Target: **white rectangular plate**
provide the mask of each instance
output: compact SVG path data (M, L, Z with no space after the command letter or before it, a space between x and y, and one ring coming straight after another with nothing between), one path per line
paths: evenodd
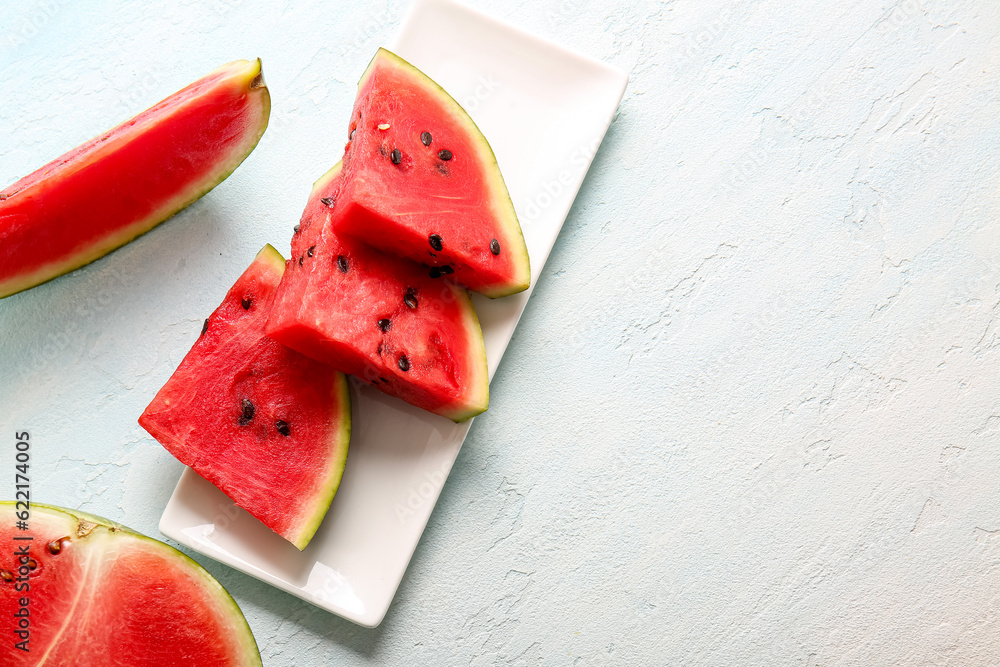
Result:
M354 427L346 471L334 503L310 545L302 553L230 501L226 496L190 469L185 470L160 520L160 532L180 543L359 624L373 628L383 619L471 424L456 425L354 382ZM626 88L626 73L524 33L449 0L417 0L390 49L432 77L464 105L492 145L520 219L530 257L533 287ZM495 301L474 299L484 334L491 378L495 371L531 291Z

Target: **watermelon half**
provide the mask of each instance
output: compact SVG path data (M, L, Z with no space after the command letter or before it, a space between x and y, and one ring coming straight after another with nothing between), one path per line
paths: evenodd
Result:
M176 370L139 418L139 423L170 452L228 495L234 502L300 549L304 549L318 528L340 484L347 457L351 427L351 403L345 375L282 345L264 335L266 319L285 268L285 260L270 246L265 246L205 323L202 334Z
M235 61L218 69L128 121L82 145L0 191L0 299L52 279L95 260L149 230L207 193L231 174L255 147L268 125L270 97L262 78L261 61Z
M15 529L25 503L0 502L0 612L3 640L0 644L0 664L12 666L79 667L162 667L173 664L188 667L248 667L261 665L258 649L242 612L227 591L195 561L168 545L91 514L32 503L25 530Z
M335 221L336 231L389 253L427 264L471 289L492 298L526 290L530 281L529 258L519 223L492 149L468 113L446 92L414 66L385 49L380 49L360 80L343 161L343 213Z
M332 231L331 221L344 213L340 204L341 168L339 163L315 184L300 223L292 239L292 254L271 313L266 333L279 342L329 364L407 402L460 423L485 410L488 405L488 377L485 350L479 322L466 289L446 279L429 277L425 266L381 253L361 244L342 239Z

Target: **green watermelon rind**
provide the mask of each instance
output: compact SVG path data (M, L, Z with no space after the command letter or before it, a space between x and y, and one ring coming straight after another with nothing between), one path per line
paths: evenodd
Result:
M262 667L259 649L245 616L233 597L203 566L179 550L161 541L143 534L117 522L86 512L35 502L31 502L31 513L45 513L67 523L67 534L83 540L89 539L96 529L102 529L111 534L120 534L138 540L160 551L164 557L171 560L197 574L205 594L218 602L222 611L228 614L233 632L239 635L239 646L243 650L246 667ZM15 501L0 501L0 516L9 511L13 515L15 508Z
M452 283L451 288L461 309L466 330L473 334L466 338L475 344L468 347L468 368L477 370L476 375L469 378L468 385L479 390L467 397L461 406L441 408L438 413L457 423L466 421L488 409L489 401L489 386L488 367L484 341L479 320L468 291L462 287Z
M136 221L114 234L107 236L69 256L64 261L47 264L29 273L21 274L0 282L0 299L10 296L48 282L95 261L150 231L205 195L230 176L254 150L267 128L271 105L269 92L263 80L261 59L253 61L239 60L222 66L203 78L209 78L221 72L232 70L231 76L241 85L245 85L251 93L259 95L258 116L254 123L247 123L258 128L256 132L247 132L244 141L233 145L229 155L219 160L217 169L173 198L164 202L158 209L145 218ZM111 135L120 129L128 128L148 114L152 114L159 105L158 104L101 136ZM100 150L108 150L113 141L107 142ZM12 197L20 190L8 193Z
M470 138L479 151L478 162L491 167L485 170L494 177L486 179L491 196L489 200L493 207L496 220L507 235L503 245L506 252L510 252L517 271L515 281L493 288L481 288L476 291L489 298L497 298L525 291L530 285L531 273L529 256L519 221L492 147L467 111L442 87L418 68L394 53L384 48L380 48L366 69L358 83L358 89L362 90L378 62L387 62L406 73L413 83L420 85L452 111L452 120L467 131Z
M339 419L341 428L333 434L331 439L335 441L338 457L331 461L329 478L325 485L326 489L325 493L317 498L315 505L317 509L314 515L302 528L297 537L291 541L300 551L304 549L314 536L326 515L341 484L347 460L352 429L352 421L350 417L352 408L349 386L345 375L340 373L334 388L338 395L337 405L341 405L348 418Z

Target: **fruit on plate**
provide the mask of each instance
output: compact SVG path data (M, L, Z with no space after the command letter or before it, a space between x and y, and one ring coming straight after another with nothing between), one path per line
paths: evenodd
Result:
M0 664L55 667L161 667L168 664L194 667L257 666L262 665L254 637L239 607L223 587L197 563L174 548L113 522L87 513L32 503L24 531L14 528L26 503L0 502L0 615L4 620L4 640L0 645Z
M266 319L286 265L282 256L269 245L264 247L205 323L201 335L176 370L138 419L140 424L170 452L228 495L234 502L300 549L304 549L321 523L340 484L346 462L351 428L351 401L345 375L282 345L264 335Z
M343 161L343 190L339 201L344 210L334 221L336 232L395 255L430 265L470 289L490 297L499 297L526 290L530 281L529 258L518 220L491 147L466 111L443 89L414 66L385 49L380 49L360 80Z
M0 191L0 299L52 279L91 262L143 234L210 191L231 174L256 146L267 125L271 102L259 61L237 61L223 66L128 121L91 140Z
M458 422L486 410L488 403L488 377L485 350L479 323L467 291L444 276L431 277L426 266L381 253L359 243L340 238L332 230L330 220L344 214L341 199L341 167L339 163L316 182L292 242L292 253L269 319L267 334L281 343L327 363L405 401Z

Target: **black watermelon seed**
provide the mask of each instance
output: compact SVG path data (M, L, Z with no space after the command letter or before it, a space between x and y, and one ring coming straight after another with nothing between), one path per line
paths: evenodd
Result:
M244 425L253 419L255 412L255 408L251 401L245 398L244 398L241 405L242 411L239 421L240 425Z
M429 278L440 278L442 274L441 268L437 267L431 267L429 274Z
M0 569L0 578L2 578L4 582L10 582L14 580L14 576L12 572L4 569Z
M443 247L442 237L437 234L432 234L428 237L431 247L436 251L442 251Z
M356 129L351 129L350 133L349 134L349 141L352 140L353 140L354 134L355 136Z
M382 343L379 343L377 350L377 353L380 357L383 353L383 351L384 347Z
M391 327L391 321L388 319L381 319L378 321L378 325L382 332L387 332Z
M381 377L377 378L381 380L385 383L388 383L389 381L387 378L379 376Z
M453 155L451 151L446 149L442 149L444 150L439 151L438 156L442 161L448 161L452 159Z
M33 558L28 558L27 565L29 569L30 570L34 570L36 569L38 565L37 561Z
M302 266L304 261L304 255L302 256L300 256L300 258L298 262L299 266Z
M276 428L279 433L284 436L290 436L290 428L287 422L283 420L277 420L275 423Z
M328 207L333 207L335 203L335 198L331 197L325 197L320 199L321 203L322 203Z
M418 302L416 296L416 288L409 288L404 296L404 302L408 307L413 308L417 308Z
M59 554L61 551L63 546L61 541L65 538L58 538L60 539L55 539L46 544L46 548L50 554L55 555Z
M493 238L490 244L490 249L493 255L499 255L501 251L500 245L497 239Z
M314 255L315 247L317 246L313 245L308 249L307 254L310 258Z
M339 270L343 273L347 273L349 267L347 258L342 255L338 255L337 263Z
M410 367L410 363L405 355L401 355L398 361L398 367L404 372L408 371Z
M440 270L443 275L450 275L454 273L454 268L450 265L444 265L440 267Z
M241 304L244 310L249 310L250 307L252 303L252 300L250 296L245 296L242 300Z
M432 136L429 132L425 131L420 135L421 142L425 146L429 146L432 141Z
M298 224L294 226L293 231L294 234L298 234L300 231L300 225Z
M394 148L391 152L390 157L393 164L398 165L400 164L402 159L402 155L400 150Z
M207 332L209 323L209 319L207 317L204 321L203 327L201 333L202 336Z

